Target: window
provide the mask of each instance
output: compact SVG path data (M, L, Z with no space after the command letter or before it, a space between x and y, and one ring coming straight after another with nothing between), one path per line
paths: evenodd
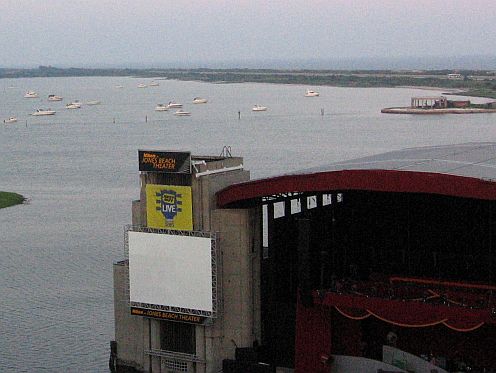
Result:
M168 321L161 321L160 328L160 341L162 350L191 354L196 354L196 346L195 325Z

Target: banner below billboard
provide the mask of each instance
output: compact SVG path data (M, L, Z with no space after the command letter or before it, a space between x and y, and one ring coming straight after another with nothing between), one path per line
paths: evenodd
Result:
M140 316L164 320L174 321L186 323L199 324L204 324L208 319L204 316L176 313L161 310L149 309L138 307L131 307L131 314L136 316Z
M191 187L185 186L159 185L153 184L146 184L146 204L147 226L151 228L162 229L185 230L193 230L192 207L192 198Z

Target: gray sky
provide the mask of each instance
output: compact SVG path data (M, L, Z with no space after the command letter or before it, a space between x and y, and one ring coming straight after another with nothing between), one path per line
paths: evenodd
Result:
M84 66L145 64L149 65L172 62L186 64L219 61L307 59L426 56L496 55L496 0L264 0L176 0L172 1L156 0L0 0L0 67L50 65L61 66Z

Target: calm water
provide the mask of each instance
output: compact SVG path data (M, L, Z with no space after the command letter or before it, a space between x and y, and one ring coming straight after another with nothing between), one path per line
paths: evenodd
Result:
M253 177L263 177L332 162L406 147L474 141L496 141L496 115L487 114L459 116L401 116L380 114L381 107L408 105L412 96L434 95L440 92L405 89L373 89L318 87L321 97L304 98L305 86L257 84L210 84L195 82L160 81L160 87L136 88L141 80L129 78L42 78L34 79L0 80L0 121L13 115L19 118L18 124L0 126L0 190L17 191L30 199L29 204L0 210L0 371L71 371L106 372L109 342L113 337L112 263L123 258L123 225L130 223L130 202L138 197L137 148L148 148L190 150L195 154L219 155L224 145L232 146L233 155L244 156L246 168L251 169ZM174 117L171 112L154 112L154 105L173 100L183 103L192 117ZM100 106L84 106L79 110L66 110L65 103L76 99L82 101L101 100ZM30 117L34 109L48 107L58 111L54 117ZM26 90L37 90L41 99L23 99ZM269 106L268 112L253 113L250 108L255 104ZM207 105L189 104L195 96L209 98ZM47 103L48 94L62 95L65 101Z

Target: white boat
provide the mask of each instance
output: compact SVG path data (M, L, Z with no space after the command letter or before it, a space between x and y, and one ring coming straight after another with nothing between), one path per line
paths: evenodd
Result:
M157 104L156 108L155 106L155 111L168 111L169 109L168 105L164 104Z
M95 100L90 100L92 101L87 101L86 104L89 105L100 105L101 103L101 101Z
M321 94L319 92L308 89L307 88L305 95L305 97L317 97Z
M193 99L193 103L196 104L203 104L208 102L207 99L202 98L198 97L196 97Z
M33 91L28 91L24 96L24 98L37 98L39 97L37 93Z
M157 82L152 82L148 84L150 85L148 86L152 87L159 86L159 83Z
M73 102L66 104L66 109L80 109L81 107L81 103L78 101L73 101Z
M10 117L7 119L3 120L3 123L7 124L14 123L18 121L16 117Z
M169 101L168 108L182 108L183 105L179 103L176 103L171 101L170 103Z
M48 109L37 109L34 113L30 114L33 116L41 116L54 115L56 112L54 110Z
M138 88L147 88L147 85L145 84L140 84L139 83Z
M252 109L252 111L260 112L261 111L267 111L268 108L264 106L259 105L255 105Z
M120 85L116 85L115 88L120 88L118 89L124 88L124 86Z
M63 99L63 97L56 95L49 95L48 97L48 101L62 101Z
M189 116L192 114L189 112L185 111L181 109L179 110L177 110L174 114L174 115L179 116Z

